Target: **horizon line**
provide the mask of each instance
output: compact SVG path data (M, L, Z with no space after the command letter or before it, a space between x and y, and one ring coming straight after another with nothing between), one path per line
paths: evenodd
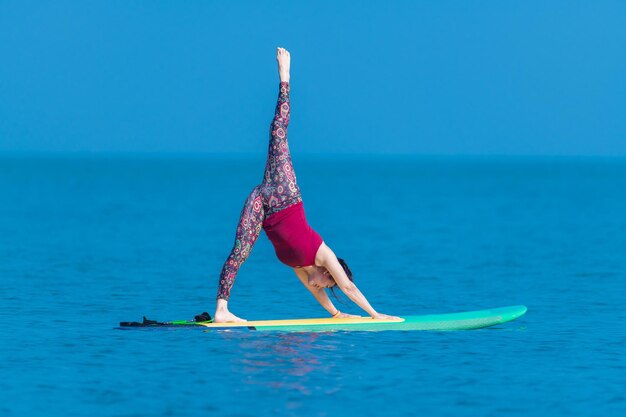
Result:
M488 159L614 159L626 159L626 154L546 154L482 153L423 153L363 152L356 153L352 152L299 152L296 158L304 157L325 158L370 158L374 157L383 158L395 158L399 157L432 159L449 158ZM223 157L232 158L256 158L263 159L267 155L254 152L219 152L197 151L92 151L85 150L69 151L24 151L0 150L0 158L15 157L53 158L58 157L84 157L88 158L109 157L117 157L130 158L134 157L153 158L194 159Z

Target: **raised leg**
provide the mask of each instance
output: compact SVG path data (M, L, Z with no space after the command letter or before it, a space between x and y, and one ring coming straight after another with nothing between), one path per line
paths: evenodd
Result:
M230 292L239 269L247 259L262 229L263 221L265 217L265 210L261 193L261 186L256 186L247 199L241 212L239 223L237 227L234 245L221 271L218 288L217 299L229 300Z
M297 183L289 148L287 134L290 116L290 102L289 97L290 83L282 81L280 85L280 89L274 116L270 126L270 140L264 178L264 196L268 205L268 215L301 201L301 194Z

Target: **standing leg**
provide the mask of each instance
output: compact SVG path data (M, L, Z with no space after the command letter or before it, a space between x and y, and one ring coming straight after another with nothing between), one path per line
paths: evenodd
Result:
M247 199L241 212L239 223L237 228L234 246L223 267L220 276L217 297L219 299L228 300L237 273L242 264L246 261L262 229L262 225L265 215L265 210L261 193L261 186L256 186Z

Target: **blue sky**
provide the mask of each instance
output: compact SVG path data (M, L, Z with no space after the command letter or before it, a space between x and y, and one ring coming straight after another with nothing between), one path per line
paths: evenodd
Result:
M292 118L290 140L292 151L304 154L347 153L534 155L626 155L626 1L353 1L302 1L280 2L240 1L152 1L50 2L0 1L0 152L201 152L264 153L277 90L275 46L285 46L292 54Z

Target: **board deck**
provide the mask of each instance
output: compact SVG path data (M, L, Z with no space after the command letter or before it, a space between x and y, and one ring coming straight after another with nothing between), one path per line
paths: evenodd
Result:
M528 309L522 305L517 305L476 311L441 314L404 316L397 320L375 320L369 317L349 318L323 318L280 320L262 320L237 323L223 323L184 321L176 321L159 323L158 326L175 327L201 327L207 330L232 330L283 331L308 332L315 331L380 331L393 330L400 331L423 330L464 330L477 329L496 325L516 319L524 315ZM122 328L128 328L121 323Z

